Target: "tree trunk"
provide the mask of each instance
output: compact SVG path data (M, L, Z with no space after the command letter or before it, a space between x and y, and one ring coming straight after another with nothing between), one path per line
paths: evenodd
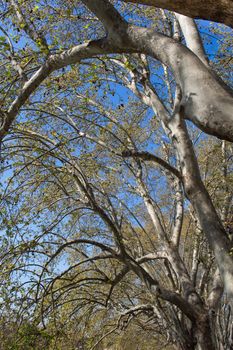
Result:
M214 350L216 349L216 345L213 340L212 333L209 320L208 315L205 314L204 316L200 317L200 319L194 327L194 341L196 341L196 343L195 350Z
M176 114L169 123L169 126L172 133L173 140L177 150L182 173L184 189L188 198L192 204L199 220L201 226L207 238L209 244L214 253L224 284L225 290L232 301L233 297L233 260L231 254L231 243L228 238L223 226L214 207L210 197L201 179L197 160L193 148L192 143L190 139L184 122L179 114Z

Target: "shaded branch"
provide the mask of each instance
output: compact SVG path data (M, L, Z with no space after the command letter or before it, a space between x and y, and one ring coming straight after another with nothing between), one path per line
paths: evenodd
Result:
M203 1L199 0L121 0L121 1L153 6L154 7L161 8L180 13L187 16L194 18L200 18L217 22L220 22L232 27L233 27L233 2L230 0L220 0L216 1L210 0Z
M182 179L180 172L174 167L159 157L156 156L148 152L142 152L126 150L122 152L122 157L126 158L129 157L133 157L141 159L145 161L150 161L160 165L180 179Z

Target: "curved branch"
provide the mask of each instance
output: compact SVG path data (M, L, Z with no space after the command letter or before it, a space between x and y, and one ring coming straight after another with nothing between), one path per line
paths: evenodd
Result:
M182 178L180 173L176 168L172 166L164 160L148 152L142 152L126 150L122 152L122 157L126 158L127 157L133 157L141 159L146 161L150 161L160 165L167 170L173 174L180 179Z
M103 23L104 26L107 31L111 31L111 34L114 34L114 31L124 29L128 25L127 23L120 14L108 0L81 0L85 6L97 16L99 20Z
M96 55L101 54L113 53L117 51L116 47L110 45L105 38L100 40L92 41L78 45L70 49L64 51L60 54L53 55L49 56L45 63L40 67L24 85L19 94L12 103L7 111L1 112L2 116L2 124L0 130L0 142L9 130L17 115L21 107L22 107L29 97L52 72L74 63L79 63L83 59L92 57Z
M232 142L233 140L233 94L230 88L209 68L191 51L185 46L173 39L165 36L150 29L132 27L127 31L132 48L134 44L134 50L151 56L155 58L172 69L176 82L180 86L182 93L182 99L179 106L182 107L184 118L190 120L202 130L207 133Z

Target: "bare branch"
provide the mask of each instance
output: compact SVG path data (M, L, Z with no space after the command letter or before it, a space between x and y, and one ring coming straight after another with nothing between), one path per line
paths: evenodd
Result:
M209 65L207 57L205 53L204 47L195 21L191 18L179 14L175 14L179 22L181 28L184 35L187 46L193 53L197 55L204 64L208 66Z
M125 30L127 23L119 13L114 7L108 0L81 0L88 8L91 11L96 15L103 24L108 33L109 30L111 35L115 34L113 32L115 31L120 32L122 29Z

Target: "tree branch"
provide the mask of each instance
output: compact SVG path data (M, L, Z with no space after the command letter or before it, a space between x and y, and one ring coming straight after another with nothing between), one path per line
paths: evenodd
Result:
M176 13L176 16L183 33L187 46L194 54L196 54L205 65L208 66L209 64L200 35L196 24L194 20L191 18Z
M89 58L99 54L114 53L116 50L116 48L109 44L104 38L100 40L92 41L74 47L68 50L63 51L61 54L51 55L47 60L37 71L24 85L19 94L16 98L12 103L7 112L4 112L4 116L2 125L0 131L0 142L9 130L16 117L19 110L22 107L29 97L40 85L52 72L59 69L71 64L80 62L82 59Z
M122 152L122 157L126 158L131 157L133 157L141 159L145 161L150 161L160 165L173 174L180 179L182 179L180 172L175 168L168 163L162 159L148 152L142 152L126 150Z
M219 1L212 0L208 0L204 1L200 0L122 0L120 1L129 2L151 6L161 8L180 13L187 16L194 18L200 18L217 22L220 22L232 27L233 27L233 2L230 0L217 0Z
M112 35L114 30L119 32L121 29L125 30L128 25L128 24L123 18L120 14L111 3L107 0L81 0L86 7L97 16L104 26L107 32L111 32Z

